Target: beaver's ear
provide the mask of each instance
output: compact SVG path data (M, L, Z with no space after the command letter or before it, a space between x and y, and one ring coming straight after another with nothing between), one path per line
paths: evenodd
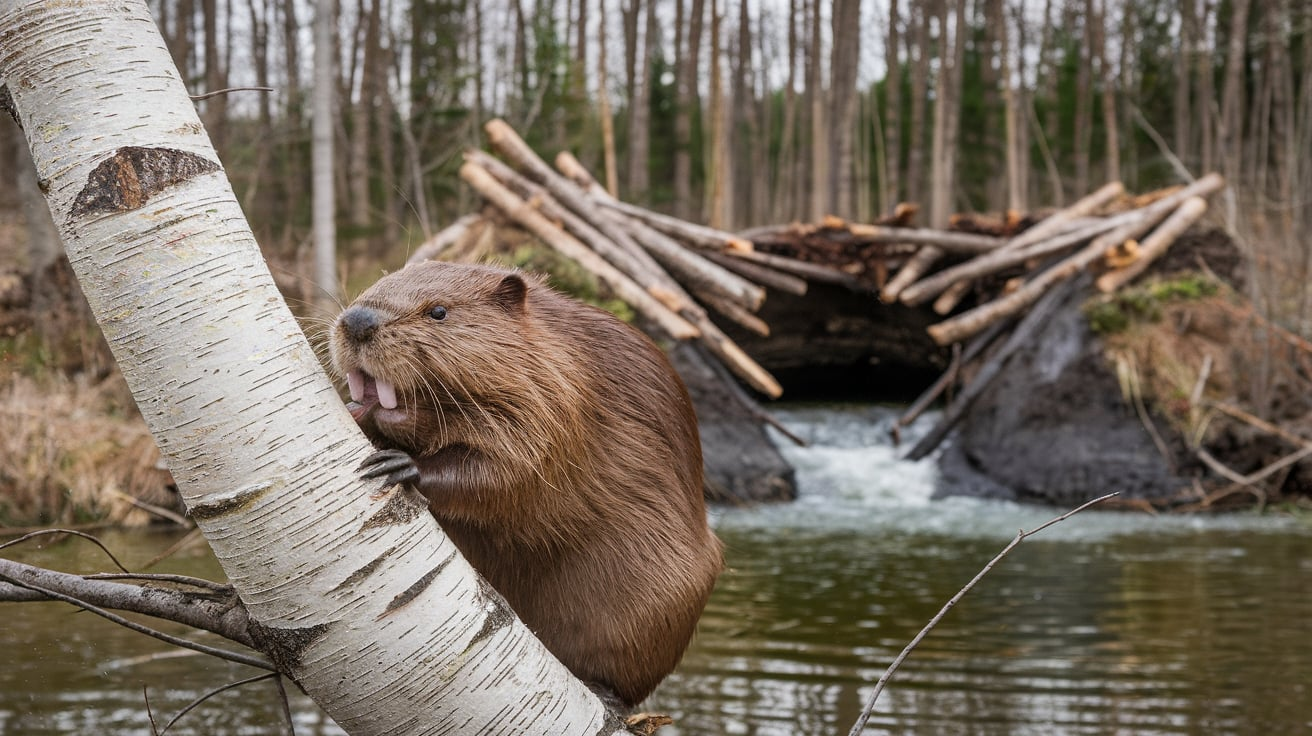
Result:
M504 277L494 290L492 295L493 301L506 311L513 314L522 314L525 310L527 291L527 284L519 274L509 274Z

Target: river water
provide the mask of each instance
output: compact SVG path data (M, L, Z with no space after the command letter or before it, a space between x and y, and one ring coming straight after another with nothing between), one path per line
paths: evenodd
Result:
M1087 511L1025 541L994 569L915 650L881 695L866 734L1312 734L1312 524L1282 515L1167 518L1120 512ZM713 517L729 562L683 664L643 707L677 719L662 736L846 734L888 663L941 606L1017 533L1050 519L1056 511L964 499L929 501L937 478L932 464L898 461L885 432L896 411L868 406L788 408L778 414L812 446L784 450L798 468L802 498L789 505L717 511ZM0 615L0 734L150 734L146 697L160 726L193 699L212 688L254 674L244 668L185 653L58 604L9 604ZM275 692L266 682L221 694L182 719L169 734L278 734ZM177 536L134 532L103 535L132 567L169 546ZM69 570L92 570L102 563L86 545L65 542L22 558ZM341 734L306 698L292 693L297 734ZM204 549L185 550L160 568L215 577L219 567Z

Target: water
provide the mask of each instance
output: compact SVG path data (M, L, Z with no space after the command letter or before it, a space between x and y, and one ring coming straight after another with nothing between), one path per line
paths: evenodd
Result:
M914 652L881 695L867 734L1312 734L1312 532L1304 522L1279 516L1179 517L1088 511L1023 542L967 596ZM943 604L1016 534L1056 515L1056 511L964 499L929 501L937 478L932 462L902 463L886 438L895 411L878 407L787 409L780 417L814 446L784 450L798 468L802 497L793 505L718 511L714 519L731 568L722 578L684 663L644 707L674 715L677 725L660 731L663 736L714 734L845 734L888 663ZM186 654L54 603L6 605L0 636L0 734L150 734L142 696L143 685L160 724L208 689L249 675L245 668ZM278 718L272 686L263 682L216 697L169 731L178 734L270 734ZM108 543L138 564L170 544L173 536L109 534ZM100 561L82 545L63 544L28 558L65 569L92 569ZM298 735L340 733L305 697L294 696ZM205 552L193 549L168 563L174 570L217 577L217 566Z

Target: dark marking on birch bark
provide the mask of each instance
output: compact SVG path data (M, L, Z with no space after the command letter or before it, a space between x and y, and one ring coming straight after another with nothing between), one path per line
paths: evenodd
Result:
M420 493L409 486L405 486L390 495L382 508L364 522L362 529L369 529L391 525L408 523L418 517L428 513L429 506L427 501Z
M502 629L512 624L515 619L515 614L503 596L484 580L480 576L478 580L480 591L484 600L483 607L487 614L482 626L466 647L467 652L480 642Z
M255 503L271 490L275 486L270 483L263 483L256 486L239 491L232 495L210 501L197 503L189 506L188 511L192 518L199 521L214 519L247 508Z
M23 126L11 94L7 85L0 85L0 111L8 114L18 126L21 131Z
M174 149L128 146L119 149L91 172L84 187L75 198L71 213L75 217L102 212L122 212L140 208L154 195L172 186L205 174L219 171L218 164L195 154Z
M300 666L302 656L306 648L322 637L328 629L327 623L302 628L282 629L263 626L251 619L248 629L258 649L267 655L281 673L295 679L292 675Z
M329 592L337 592L349 586L352 586L364 580L374 573L381 565L395 553L397 548L394 546L380 554L373 560L345 578L342 582L334 586Z
M455 557L454 553L441 562L404 591L396 596L388 605L380 618L397 610L412 601L431 585L436 578Z

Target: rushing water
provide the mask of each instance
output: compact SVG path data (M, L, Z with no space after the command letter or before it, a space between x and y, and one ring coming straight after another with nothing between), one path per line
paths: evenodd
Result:
M1273 515L1189 518L1088 511L1023 542L916 649L882 694L866 733L915 734L1312 734L1312 531L1305 522ZM660 734L845 734L888 663L943 604L1016 534L1056 515L1049 510L962 499L929 501L936 478L932 462L902 463L886 440L891 409L796 408L780 412L784 421L813 445L785 450L798 469L803 498L791 505L717 512L715 520L729 563L684 663L644 707L672 714L678 723ZM250 675L244 668L184 653L57 604L12 604L0 610L0 734L149 734L143 688L160 723L210 688ZM272 686L261 683L222 694L184 718L169 734L274 734L278 715ZM90 569L99 559L80 544L64 543L27 559L67 569ZM163 535L113 534L110 546L127 550L128 566L149 558L174 540ZM302 696L293 696L298 734L341 733ZM214 576L218 567L205 552L192 550L169 561L170 569Z

